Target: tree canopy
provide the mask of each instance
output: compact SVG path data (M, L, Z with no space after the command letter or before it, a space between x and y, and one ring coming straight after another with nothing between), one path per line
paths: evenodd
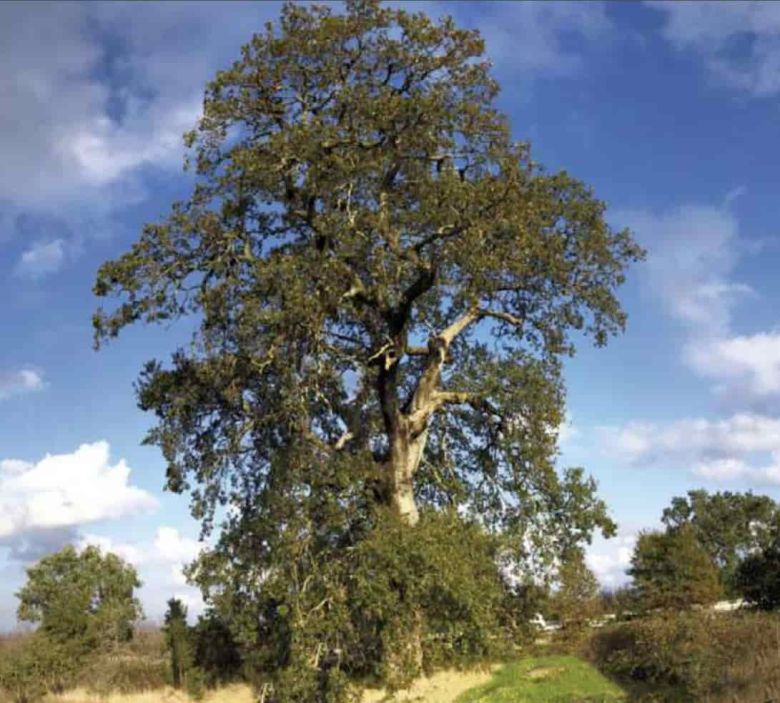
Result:
M403 542L393 523L441 534L435 518L424 524L420 514L449 512L503 539L495 558L549 562L601 530L608 534L615 528L582 469L556 471L556 436L563 414L562 362L583 333L601 345L626 322L615 293L629 264L643 255L627 231L610 228L603 203L582 183L565 172L548 173L532 159L528 143L512 141L506 117L494 107L499 87L491 76L479 33L367 0L352 0L341 15L326 7L285 5L278 23L253 36L233 65L206 86L202 119L186 138L197 183L188 199L175 203L168 219L147 226L129 252L99 268L95 294L118 297L118 306L98 311L94 319L98 345L136 322L159 323L192 316L198 323L191 345L176 350L169 364L150 360L138 381L139 404L159 419L146 441L160 446L167 461L167 488L191 493L193 514L210 530L221 507L225 507L220 542L195 574L208 591L237 602L265 602L261 621L284 621L292 634L306 619L299 607L280 602L309 597L319 619L338 610L334 590L351 571L343 566L379 529ZM287 662L300 641L320 652L323 632L311 640L291 634L281 656ZM415 594L390 580L388 588ZM286 586L273 591L277 576Z
M717 570L704 548L700 545L692 528L685 526L673 532L645 532L638 537L629 572L634 580L634 585L640 605L647 609L661 608L684 609L696 604L709 604L718 600L722 593Z
M750 554L768 547L772 542L777 532L779 515L777 503L771 497L749 493L718 492L711 494L704 489L688 491L687 497L674 497L670 506L663 511L662 521L671 532L689 525L698 541L709 555L719 570L724 587L731 593L735 589L734 580L739 563Z
M140 604L133 591L141 585L134 568L112 553L102 554L98 547L88 546L80 552L69 544L61 550L44 558L27 570L27 582L17 594L19 600L18 619L41 624L38 631L57 644L71 645L85 652L127 641L132 635L133 624L142 616Z

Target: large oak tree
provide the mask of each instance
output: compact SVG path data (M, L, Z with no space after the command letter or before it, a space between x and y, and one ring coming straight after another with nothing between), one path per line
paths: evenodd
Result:
M290 565L315 562L314 554L343 555L376 530L388 513L411 531L426 511L454 510L527 556L570 550L598 528L613 528L591 482L581 470L555 471L556 437L564 402L560 363L584 332L600 345L626 321L615 295L627 265L642 256L628 232L608 226L604 206L585 185L564 172L548 173L532 160L528 144L512 140L506 118L494 106L499 87L490 75L479 33L365 0L354 0L342 16L325 7L285 6L277 28L269 25L243 48L241 58L207 84L201 121L186 137L197 182L188 200L176 203L165 222L147 225L129 252L99 268L95 293L120 298L121 303L95 315L98 342L114 337L127 325L193 316L198 324L191 346L176 350L169 365L149 361L137 387L142 408L155 412L159 422L148 439L161 447L168 463L167 485L174 491L191 490L194 512L209 528L219 505L227 505L218 552L245 570L244 593L268 586L284 552L288 585L302 593L313 586Z

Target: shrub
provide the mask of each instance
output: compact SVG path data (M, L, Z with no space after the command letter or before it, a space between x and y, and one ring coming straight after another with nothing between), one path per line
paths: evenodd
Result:
M169 684L169 673L166 659L158 657L139 656L127 650L121 650L117 652L92 658L79 677L79 682L92 692L105 696L113 692L125 694L160 689Z
M780 617L773 614L742 612L726 614L691 611L677 614L665 613L611 626L593 634L588 643L586 653L603 671L627 682L646 682L655 690L673 689L675 693L671 700L754 703L776 700L780 687L780 669L777 662L780 649ZM657 692L655 700L665 700Z
M15 703L31 703L41 699L47 692L59 692L72 683L78 670L80 662L67 647L52 642L37 633L27 637L23 637L4 647L0 661L0 690Z
M763 551L746 557L737 568L735 580L737 592L747 601L764 610L771 610L780 607L780 543L776 542Z

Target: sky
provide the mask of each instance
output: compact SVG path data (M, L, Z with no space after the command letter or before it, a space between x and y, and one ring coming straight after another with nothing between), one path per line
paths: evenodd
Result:
M614 227L629 226L650 255L631 271L620 296L629 316L627 331L601 350L584 345L567 364L568 420L561 433L561 466L582 465L596 478L620 530L615 540L595 540L587 561L606 586L623 583L636 533L659 525L660 514L672 497L693 489L755 491L780 499L780 358L778 198L778 127L780 115L780 3L411 2L433 16L452 14L461 25L481 30L502 89L498 105L509 115L515 138L531 141L534 158L551 170L565 169L593 187ZM0 630L15 626L16 592L30 563L68 542L109 548L136 565L144 584L140 592L147 617L158 621L170 596L182 597L197 613L200 599L180 571L199 552L199 525L189 517L186 497L164 493L164 461L156 448L139 444L153 421L136 407L133 384L144 361L167 356L187 334L185 327L132 329L97 354L92 347L91 316L98 304L91 291L99 263L125 252L144 224L164 218L173 199L186 196L192 182L182 171L184 132L198 120L204 82L239 56L240 46L278 14L278 3L28 3L0 2L0 566Z

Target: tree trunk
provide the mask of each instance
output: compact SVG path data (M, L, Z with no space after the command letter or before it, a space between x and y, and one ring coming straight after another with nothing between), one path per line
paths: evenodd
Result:
M405 523L411 526L417 525L419 518L419 514L414 495L414 476L421 460L427 439L427 429L415 436L410 438L410 430L408 422L403 422L392 442L388 469L389 473L389 503L391 508L400 518Z

